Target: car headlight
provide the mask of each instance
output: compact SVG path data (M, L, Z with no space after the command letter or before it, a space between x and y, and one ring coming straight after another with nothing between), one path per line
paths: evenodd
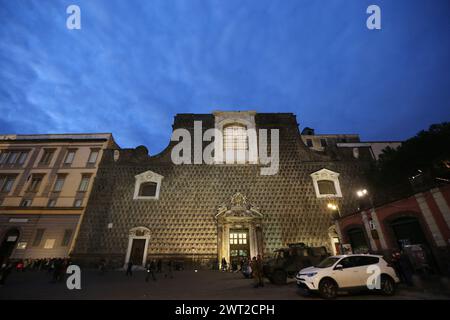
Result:
M318 273L316 272L313 272L309 273L302 274L299 276L313 277Z

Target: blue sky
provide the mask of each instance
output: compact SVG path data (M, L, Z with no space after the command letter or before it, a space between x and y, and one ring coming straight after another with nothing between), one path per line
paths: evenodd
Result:
M151 154L159 152L168 144L174 114L179 113L209 113L214 110L255 110L261 112L294 112L301 126L315 127L317 133L359 133L364 140L395 140L408 138L433 123L450 120L450 0L398 0L392 1L370 0L285 0L281 1L245 0L135 0L123 1L101 0L78 1L36 0L0 0L0 133L32 133L111 132L122 147L148 146ZM382 30L371 31L366 28L366 7L371 4L380 5L382 12ZM66 25L66 7L75 3L81 7L81 30L67 30Z

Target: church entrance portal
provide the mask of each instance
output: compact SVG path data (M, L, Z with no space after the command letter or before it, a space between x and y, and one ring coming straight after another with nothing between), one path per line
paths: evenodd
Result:
M229 239L230 245L230 262L238 265L242 259L250 259L250 252L249 233L248 229L243 229L237 230L233 229L235 230L230 230L230 235Z
M231 197L230 201L219 206L216 216L218 232L218 261L222 261L222 257L229 263L235 262L239 265L241 259L246 258L250 259L258 255L262 255L263 249L263 242L262 221L263 215L259 212L259 208L251 204L244 195L240 193L236 193Z

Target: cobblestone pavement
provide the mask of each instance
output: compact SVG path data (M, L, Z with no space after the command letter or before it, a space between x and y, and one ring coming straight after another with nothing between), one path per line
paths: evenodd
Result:
M123 271L110 271L102 275L93 270L84 270L82 274L81 290L68 290L64 281L60 283L50 283L50 274L42 271L13 272L5 285L0 287L0 299L170 299L212 299L263 300L267 299L280 300L292 300L321 299L316 296L305 296L299 293L293 280L286 285L278 286L267 283L264 288L252 288L253 280L245 279L238 273L224 273L217 271L182 271L174 272L174 279L164 278L164 274L157 274L157 281L145 282L146 272L136 270L131 278L125 276ZM386 299L449 299L449 296L429 294L412 289L400 288L396 295ZM362 293L358 294L343 294L337 299L385 299L386 297L371 293Z

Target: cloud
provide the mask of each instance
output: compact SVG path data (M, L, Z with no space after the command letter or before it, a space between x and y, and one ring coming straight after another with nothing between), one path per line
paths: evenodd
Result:
M179 112L208 113L216 109L255 109L261 112L295 112L302 126L314 126L318 132L357 133L368 139L404 139L433 122L449 120L448 108L450 77L449 73L450 41L445 29L449 4L444 0L435 0L432 5L423 0L382 2L383 24L382 32L372 33L365 28L365 6L359 1L250 1L203 1L199 0L123 1L77 1L81 9L82 30L69 30L65 28L66 8L72 1L0 1L0 133L112 132L119 143L126 148L146 144L152 153L159 152L168 144L173 116Z

